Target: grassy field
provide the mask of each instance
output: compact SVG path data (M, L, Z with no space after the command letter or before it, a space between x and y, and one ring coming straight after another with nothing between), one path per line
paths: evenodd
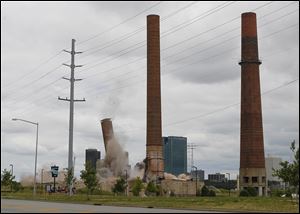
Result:
M43 201L50 201L76 203L91 204L103 205L126 206L144 207L165 208L183 209L204 210L234 211L247 212L247 211L266 212L298 212L298 205L289 198L271 197L239 197L233 196L229 197L227 196L205 197L143 197L145 198L105 195L94 195L90 196L90 200L87 200L87 196L83 194L77 194L71 197L67 196L68 195L58 193L50 195L46 194L38 194L34 199L31 193L1 193L1 197L3 198L26 199L31 200L33 199Z

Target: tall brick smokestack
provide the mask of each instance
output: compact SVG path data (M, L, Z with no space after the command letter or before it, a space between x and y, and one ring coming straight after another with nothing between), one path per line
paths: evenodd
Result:
M147 18L147 124L146 161L147 159L146 168L146 176L148 180L152 180L158 177L163 177L164 167L163 161L162 140L161 115L161 101L160 78L160 42L159 15L148 15Z
M112 122L110 118L106 118L102 120L101 121L102 131L104 142L105 150L107 154L107 146L109 141L113 139L114 135L113 129Z
M256 14L251 12L242 14L242 48L241 53L242 55L240 64L241 66L241 118L240 141L240 187L242 188L254 187L260 196L266 194L266 175L265 164L264 149L263 132L262 117L261 98L260 87L259 66L261 63L258 56L257 29L256 18Z

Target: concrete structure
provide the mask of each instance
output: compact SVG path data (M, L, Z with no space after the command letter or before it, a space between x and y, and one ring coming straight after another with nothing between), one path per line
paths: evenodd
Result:
M225 174L215 173L217 174L208 174L208 180L212 182L224 182L225 180Z
M271 175L273 174L273 169L272 171L273 167L276 171L277 170L281 168L280 163L281 161L282 163L282 159L278 157L267 157L265 158L266 170L266 175L267 181L278 181L278 182L282 181L281 179L276 176Z
M148 15L147 18L147 119L146 154L146 175L145 173L146 180L155 180L159 177L163 177L164 168L163 157L162 139L161 116L161 101L160 78L160 40L159 19L159 15Z
M161 181L161 187L163 191L163 194L166 195L174 194L174 196L195 196L196 194L196 183L197 185L197 189L201 190L204 185L204 182L199 181L183 180L172 180L166 179Z
M167 136L169 137L163 137L163 141L164 167L164 171L172 174L178 176L178 175L183 173L187 173L187 138L185 137Z
M197 180L202 181L204 181L205 175L205 171L200 169L196 171L196 170L191 171L191 177L194 179L192 180L196 179L197 176Z
M104 142L105 150L107 154L107 145L110 140L113 139L114 135L113 129L112 122L110 118L106 118L102 120L101 121L102 131Z
M266 194L266 175L264 151L263 133L260 86L259 69L260 61L258 55L257 33L256 14L252 12L242 13L242 27L241 31L242 39L241 62L239 63L241 66L241 118L240 141L240 187L243 188L253 187L258 190L258 195Z
M86 165L88 161L89 162L90 162L93 168L96 169L96 164L97 160L100 160L101 159L101 155L99 150L98 152L97 149L86 149L85 160Z

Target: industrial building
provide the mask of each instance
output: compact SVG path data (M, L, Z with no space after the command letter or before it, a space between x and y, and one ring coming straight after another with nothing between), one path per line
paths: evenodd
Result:
M282 180L276 176L271 175L273 174L273 170L271 169L273 169L277 170L281 168L280 163L281 161L282 163L282 159L278 157L272 157L270 156L265 158L266 170L266 175L267 181L276 181L280 182Z
M213 174L208 174L208 180L211 182L224 182L225 180L225 174L217 173Z
M260 62L258 54L257 27L256 18L256 14L252 12L242 13L241 39L242 46L241 51L241 59L240 63L241 69L241 115L240 138L240 185L241 189L246 189L249 187L254 187L257 191L259 196L266 195L267 191L264 149L262 113L259 69Z
M191 176L193 180L196 179L200 181L204 181L205 175L205 171L200 169L199 170L195 170L191 171Z
M163 144L164 164L164 168L165 172L170 173L177 176L183 173L187 173L187 138L185 137L170 136L166 137L163 137Z
M85 158L85 162L87 165L87 162L90 162L93 168L96 169L96 164L97 160L100 160L101 159L101 155L100 151L97 151L97 149L86 149Z

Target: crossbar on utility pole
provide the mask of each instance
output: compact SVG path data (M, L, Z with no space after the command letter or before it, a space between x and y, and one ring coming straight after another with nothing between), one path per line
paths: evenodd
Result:
M73 169L73 124L74 106L74 102L76 102L85 101L84 97L82 100L74 100L74 82L82 79L75 79L74 76L74 71L75 67L82 67L82 65L76 65L74 64L75 58L75 54L83 53L81 52L75 52L75 39L72 39L72 49L71 51L63 50L64 51L71 54L71 65L64 64L62 64L71 68L71 77L70 79L64 78L62 78L70 81L70 99L66 98L65 99L63 98L58 97L59 100L68 101L70 102L70 106L69 133L69 144L68 163L68 169L72 169ZM71 197L72 193L72 185L73 181L71 181L71 183L68 188L69 188L69 194ZM73 170L72 170L72 174L73 174Z

